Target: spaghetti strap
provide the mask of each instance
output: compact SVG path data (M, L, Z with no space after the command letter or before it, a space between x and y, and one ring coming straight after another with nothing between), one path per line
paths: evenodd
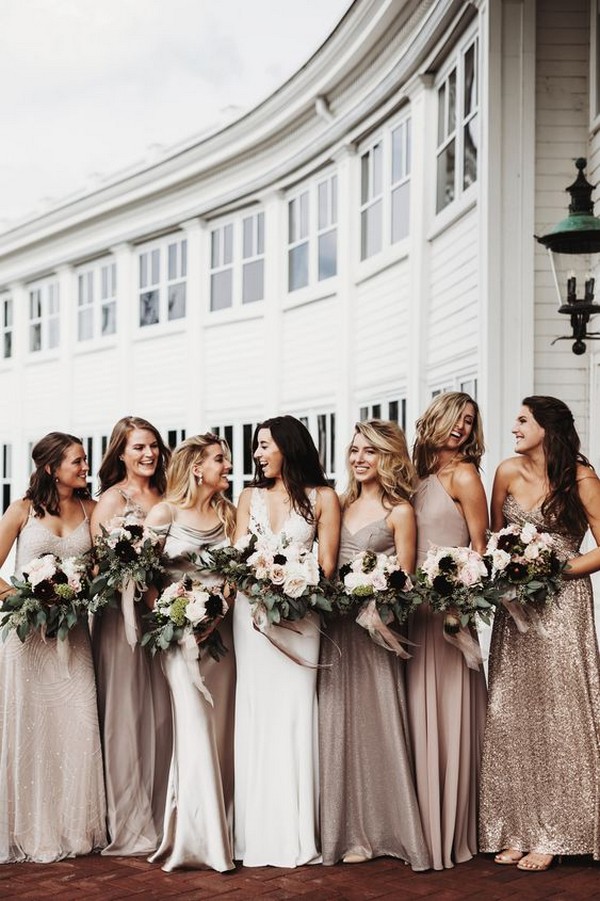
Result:
M88 521L89 517L88 517L86 509L82 499L80 497L78 498L84 517L84 521Z

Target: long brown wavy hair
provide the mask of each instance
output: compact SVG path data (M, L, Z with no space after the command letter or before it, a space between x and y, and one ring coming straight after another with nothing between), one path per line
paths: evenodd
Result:
M292 507L309 523L315 521L310 501L306 493L306 489L328 485L326 477L310 432L297 418L288 415L269 418L258 425L254 433L252 446L255 453L258 445L258 434L261 429L269 429L273 439L283 456L282 471L282 480L292 503ZM259 487L271 487L275 480L265 478L257 461L255 459L255 473L252 485Z
M38 441L33 448L32 453L35 469L31 475L25 498L30 500L36 516L42 518L47 514L54 516L60 516L60 497L56 486L55 473L62 462L69 448L75 445L82 445L82 439L67 433L57 432L51 432ZM88 488L77 488L74 492L75 496L82 499L90 499Z
M155 471L150 480L150 484L163 496L166 488L166 469L171 453L164 443L159 431L149 422L143 418L132 416L126 416L119 420L115 425L112 431L107 449L103 458L98 474L100 485L98 494L101 494L109 488L125 479L126 475L126 468L124 463L120 458L126 446L129 434L135 429L151 431L157 442L159 450L159 457Z
M535 420L544 430L544 448L546 459L546 468L550 491L543 503L541 509L542 514L570 533L583 535L588 525L587 516L579 495L577 483L577 468L578 464L593 468L588 460L580 451L580 440L574 424L574 419L570 409L563 401L551 396L531 396L523 399L522 404L530 410Z
M187 438L174 449L167 470L167 481L165 501L183 509L188 509L194 506L197 500L198 488L196 477L193 472L194 466L204 460L208 448L215 445L220 446L227 459L231 461L231 453L227 441L212 433L207 433ZM234 505L219 491L211 500L211 504L224 526L227 537L231 538L235 531L236 512Z
M416 472L410 458L404 432L395 422L382 420L371 420L356 423L354 436L361 434L378 453L377 472L383 505L390 508L404 501L409 501L416 487ZM349 461L351 450L354 442L354 438L347 449L346 460L348 476L348 486L341 499L342 508L346 508L359 497L361 490Z
M479 407L470 395L462 392L445 392L434 398L426 410L416 422L416 435L413 447L413 461L419 478L424 478L437 471L440 450L449 438L453 428L468 404L472 404L474 411L474 419L472 431L468 439L457 452L457 460L473 463L478 470L485 449L483 431Z

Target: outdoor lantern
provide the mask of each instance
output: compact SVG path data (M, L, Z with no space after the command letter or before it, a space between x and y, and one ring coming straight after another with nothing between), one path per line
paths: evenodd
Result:
M547 235L535 238L548 249L559 303L558 313L570 316L572 335L559 336L552 343L561 340L574 340L572 350L577 356L586 352L585 339L600 339L600 333L586 332L590 317L600 312L600 305L594 303L596 273L600 276L600 219L594 216L594 204L591 197L594 187L587 180L583 171L586 166L586 159L580 158L574 162L579 172L576 179L566 190L572 195L568 216L557 224Z

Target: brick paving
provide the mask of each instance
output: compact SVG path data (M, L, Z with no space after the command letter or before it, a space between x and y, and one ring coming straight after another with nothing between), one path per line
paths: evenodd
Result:
M388 857L360 865L308 866L292 870L272 868L249 869L241 867L229 874L218 874L211 871L189 870L167 874L140 858L104 858L94 855L46 865L26 864L0 866L0 898L18 901L40 901L53 898L62 901L93 899L100 901L135 898L144 899L163 899L176 898L180 901L208 901L213 898L228 901L263 898L279 901L365 901L400 898L412 901L431 899L438 901L494 901L507 898L522 901L538 899L560 899L564 901L582 901L586 899L600 899L600 865L587 858L568 858L561 864L544 873L522 873L514 867L495 865L490 856L482 856L445 872L414 873L406 866Z

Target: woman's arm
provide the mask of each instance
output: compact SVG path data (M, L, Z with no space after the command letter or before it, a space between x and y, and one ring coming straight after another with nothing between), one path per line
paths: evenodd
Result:
M586 467L580 467L580 477L577 485L580 498L584 507L589 526L597 545L600 545L600 481L594 472ZM578 577L590 574L600 570L600 546L580 556L568 560L568 568L564 573L564 577Z
M392 528L397 558L400 566L406 573L413 573L415 569L416 557L416 545L417 535L416 518L411 504L407 503L395 505L386 520Z
M488 507L484 487L476 467L469 463L460 463L453 474L452 483L452 497L459 503L468 528L471 544L474 550L483 554L487 545L486 534L489 527Z
M316 509L317 523L318 555L318 561L326 578L331 578L336 571L340 537L341 515L340 504L337 494L330 488L323 487L318 489Z
M506 525L503 509L504 502L509 492L510 476L511 467L509 461L505 461L499 465L496 471L492 490L491 513L491 528L493 532L497 532Z
M30 502L24 499L20 499L13 502L8 508L0 520L0 566L2 566L6 560L16 539L27 520L29 513ZM15 590L11 585L0 577L0 599L7 594Z
M90 525L93 540L100 532L100 525L106 525L115 516L123 513L125 506L124 498L116 491L109 487L100 497L94 508L91 518Z
M150 509L144 521L144 525L151 528L168 525L174 520L169 505L164 502L160 502ZM155 603L159 593L158 588L152 583L143 594L143 601L150 610L154 609Z
M233 541L234 543L247 534L249 530L250 508L252 493L252 488L245 488L241 494L238 503L236 517L236 526Z

